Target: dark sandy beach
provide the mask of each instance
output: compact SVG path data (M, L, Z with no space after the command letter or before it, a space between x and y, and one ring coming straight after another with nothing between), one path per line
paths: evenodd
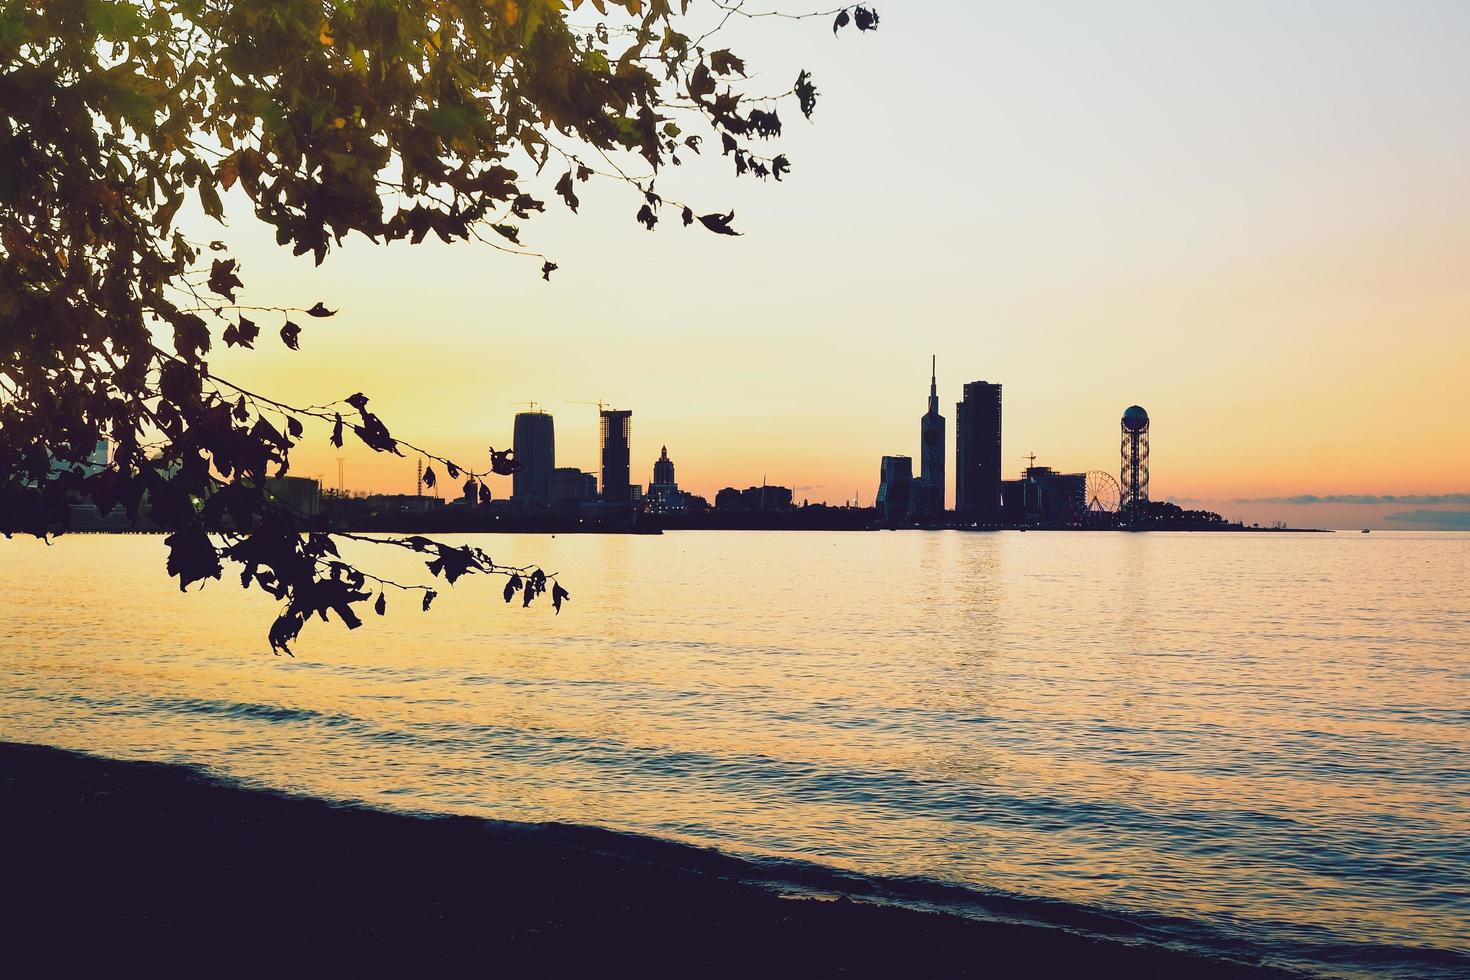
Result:
M101 968L122 975L344 972L525 976L853 977L1050 976L1196 978L1280 976L1273 972L1167 950L1085 938L1060 929L987 922L867 903L786 897L748 880L761 877L748 864L710 851L581 828L511 825L460 817L418 817L239 788L191 768L98 759L44 747L3 743L0 747L0 819L3 825L3 940L9 976L66 975Z

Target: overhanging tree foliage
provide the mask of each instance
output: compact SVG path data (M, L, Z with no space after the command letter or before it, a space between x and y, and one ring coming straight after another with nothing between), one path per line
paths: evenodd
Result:
M211 371L208 356L217 343L248 348L262 341L262 320L295 350L305 321L334 314L327 306L246 308L235 303L241 271L224 241L193 241L175 222L186 200L219 220L223 193L238 185L281 246L321 261L354 231L376 242L479 239L505 251L536 255L548 280L556 264L522 245L523 224L547 206L530 190L535 171L562 170L553 193L575 213L580 183L599 175L626 182L637 196L636 220L652 229L669 209L694 230L734 235L733 215L664 201L653 185L659 170L706 150L700 126L738 174L780 180L791 166L785 156L756 149L781 134L785 102L810 118L818 93L804 70L784 92L751 92L743 59L713 40L731 17L829 15L833 31L876 28L877 14L863 5L810 14L747 11L742 3L639 0L5 0L0 3L0 532L46 536L66 529L72 504L90 497L105 514L119 504L135 519L145 498L153 521L168 530L168 570L184 588L238 565L243 586L256 585L283 602L268 639L285 652L313 613L358 626L354 605L370 601L381 615L387 583L341 559L331 533L266 492L269 479L285 475L308 422L324 423L335 445L351 435L378 452L422 451L470 493L485 494L482 473L394 437L360 392L323 406L295 407L241 387ZM386 542L423 553L429 571L451 583L470 571L507 574L506 600L549 592L558 610L567 593L538 568L500 566L483 552L414 536ZM113 445L110 464L96 473L83 465L102 436ZM628 176L622 159L640 159L647 178ZM509 473L514 461L500 455L491 470ZM424 610L436 593L421 585Z

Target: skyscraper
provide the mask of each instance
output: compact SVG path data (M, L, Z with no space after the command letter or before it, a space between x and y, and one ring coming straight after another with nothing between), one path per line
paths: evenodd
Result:
M1001 500L1001 425L1002 385L981 381L965 384L963 400L956 405L956 457L957 461L955 510L967 519L983 523L994 523L999 521Z
M630 470L631 410L600 410L602 500L606 502L627 503L631 501Z
M931 363L931 385L928 403L928 410L921 420L921 468L914 510L922 516L940 516L945 510L945 419L939 412L939 402L937 392L937 356Z
M530 411L516 414L514 422L513 440L514 458L521 465L513 475L512 499L523 504L544 504L549 501L551 473L555 466L554 427L552 415L543 412Z

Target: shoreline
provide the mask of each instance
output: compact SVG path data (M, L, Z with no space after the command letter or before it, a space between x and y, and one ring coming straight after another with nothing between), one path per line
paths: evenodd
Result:
M1084 936L1059 927L982 920L861 900L783 896L767 871L712 849L562 824L524 825L461 816L405 814L238 786L199 767L113 760L37 745L0 742L0 818L3 822L5 918L11 955L56 975L92 966L145 965L159 973L268 969L382 972L480 969L500 975L902 977L1007 976L1286 978L1297 974L1152 946Z
M1000 526L988 527L944 526L833 526L787 522L652 526L633 527L611 524L495 522L483 525L466 525L407 522L381 522L333 527L331 533L390 534L568 534L657 536L680 531L763 531L870 533L884 531L956 531L972 534L1009 532L1153 534L1162 533L1215 534L1319 534L1360 533L1357 529L1234 526L1214 527L1146 527ZM169 531L157 527L83 526L55 530L55 535L168 535Z

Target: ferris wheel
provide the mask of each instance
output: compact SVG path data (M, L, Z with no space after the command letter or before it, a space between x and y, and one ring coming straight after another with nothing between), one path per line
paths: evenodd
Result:
M1088 471L1085 475L1085 488L1084 492L1085 510L1088 515L1113 514L1119 511L1121 503L1121 489L1115 477L1105 471Z

